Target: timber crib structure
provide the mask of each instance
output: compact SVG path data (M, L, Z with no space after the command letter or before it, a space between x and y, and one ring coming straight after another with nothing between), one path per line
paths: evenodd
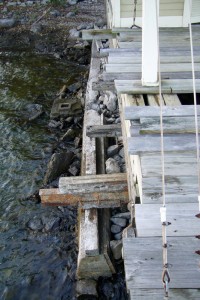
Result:
M142 300L179 299L200 299L200 218L198 201L199 193L199 157L198 128L197 124L200 119L200 105L183 102L184 94L190 95L191 99L200 93L200 24L190 25L200 22L200 1L160 1L160 9L157 0L132 1L128 0L106 0L109 29L102 30L83 30L81 39L92 40L92 56L90 73L87 90L83 138L82 177L61 178L58 189L39 191L43 204L58 205L76 204L79 208L79 251L77 275L80 279L91 278L96 279L100 276L109 276L115 272L109 249L109 207L118 207L124 203L130 203L132 216L131 225L123 233L123 255L127 290L131 299ZM95 118L88 107L99 91L104 92L110 90L117 92L121 121L121 125L105 125L102 117L97 112ZM106 138L110 136L114 137L123 136L127 174L105 174L105 166L104 155ZM103 48L101 40L109 40L110 48ZM97 169L97 159L100 165Z

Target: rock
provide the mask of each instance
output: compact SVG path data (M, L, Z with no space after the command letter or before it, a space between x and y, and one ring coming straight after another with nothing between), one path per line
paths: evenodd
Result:
M60 141L64 141L66 142L73 141L77 135L77 130L73 129L74 128L69 128L65 134L61 137Z
M119 117L115 119L115 123L117 124L121 123L121 121L120 117Z
M122 241L120 240L113 240L111 241L110 242L110 246L114 259L118 260L121 259L122 255Z
M41 24L37 23L36 24L32 24L30 30L31 32L36 33L41 33L42 32L43 26Z
M73 154L74 153L65 151L65 152L58 153L54 153L51 158L48 164L47 169L44 180L44 184L46 184L52 181L62 174L66 172L71 162L72 156L73 158Z
M40 218L34 218L28 221L30 222L27 223L27 227L32 230L35 231L40 231L42 230L44 226Z
M85 29L86 29L86 25L84 24L80 24L77 28L78 31Z
M113 124L115 121L115 119L113 118L106 118L107 125L108 124Z
M114 235L115 240L121 240L122 238L122 232L115 234Z
M80 89L82 85L81 82L77 82L68 86L67 87L67 88L69 91L74 93Z
M106 25L105 19L104 21L102 18L101 18L97 19L97 21L95 23L97 26L101 28L105 25Z
M77 32L77 29L70 29L69 32L70 38L74 39L75 37L75 39L79 37L80 34L78 30Z
M3 19L0 19L0 28L10 28L14 27L17 23L17 21L13 18L7 18Z
M106 172L107 174L120 173L120 168L118 162L112 158L110 158L106 160Z
M66 16L67 18L70 17L74 17L76 15L75 12L68 12Z
M119 154L123 159L125 157L124 148L121 148L119 152Z
M59 217L43 217L42 220L45 227L45 230L48 232L56 229L59 228L60 222L61 222L61 218Z
M124 218L116 217L112 217L111 220L115 225L120 225L118 226L125 227L126 226L127 220Z
M120 149L118 145L113 145L109 147L108 147L107 151L107 155L108 157L112 157L116 154L118 153L119 149Z
M52 10L54 11L50 11L50 14L55 17L57 17L61 15L61 13L57 10Z
M94 27L94 23L91 23L87 25L86 29L88 30L89 29L93 29Z
M29 104L28 106L27 104L28 120L31 121L37 118L42 114L43 114L44 110L43 112L43 106L39 104Z
M89 298L87 299L90 299L89 296L93 296L98 297L97 291L96 288L96 281L91 279L85 279L81 280L78 280L76 284L76 292L78 297L79 295L83 297L84 296Z
M120 233L122 231L122 227L118 225L112 225L111 228L111 232L115 234Z
M83 140L79 137L75 137L74 142L75 148L78 148L81 144L81 140Z
M48 123L48 127L53 128L57 128L61 126L61 122L60 121L50 120L49 125Z
M75 166L70 166L69 170L68 170L71 175L76 176L79 174L79 169Z
M67 0L67 4L72 5L76 5L78 2L78 0Z
M104 103L107 107L108 110L112 112L114 112L117 108L117 96L113 93L110 91L108 91L107 94L104 99Z
M113 217L119 218L123 218L129 220L131 217L131 213L130 212L127 212L123 213L119 213L114 215Z

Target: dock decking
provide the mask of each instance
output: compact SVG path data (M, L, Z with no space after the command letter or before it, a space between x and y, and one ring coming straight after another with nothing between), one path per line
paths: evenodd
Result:
M116 90L119 98L123 137L126 154L127 176L130 198L134 203L135 190L140 199L140 203L134 205L134 209L136 229L136 237L123 237L123 252L127 287L131 299L157 300L164 299L163 283L161 279L163 267L162 258L162 228L160 220L160 211L162 196L160 141L160 111L159 104L159 87L145 87L141 85L141 30L136 29L124 31L116 31L115 43L117 48L99 50L102 56L107 55L107 63L103 66L104 70L100 80L94 88L101 90L105 88ZM196 148L194 114L194 107L190 105L182 105L177 94L193 93L191 59L190 52L189 33L188 29L181 28L165 29L160 29L161 72L162 84L163 117L164 135L167 221L171 223L167 228L169 270L171 279L170 284L169 299L200 299L200 261L199 257L200 241L199 237L200 229L198 214L198 186L196 156ZM195 69L197 78L200 74L200 26L193 26ZM200 92L200 80L196 79L196 92Z

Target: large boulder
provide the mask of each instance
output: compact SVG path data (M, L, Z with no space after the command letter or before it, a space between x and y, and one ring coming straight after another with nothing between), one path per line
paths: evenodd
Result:
M44 184L48 184L48 183L53 181L54 180L59 176L64 173L68 171L68 168L71 162L73 156L73 152L69 152L65 151L67 152L55 153L53 154L48 164L47 169L44 180Z

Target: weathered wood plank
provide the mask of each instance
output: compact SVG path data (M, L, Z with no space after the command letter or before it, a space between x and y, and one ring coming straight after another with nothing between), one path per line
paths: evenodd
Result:
M64 194L67 193L71 194L76 195L87 193L87 194L92 193L101 193L108 192L123 191L127 190L127 181L126 174L122 173L118 173L116 174L107 174L95 175L91 175L72 177L60 177L59 182L59 187L60 193Z
M130 107L125 107L125 118L128 120L136 120L145 117L159 117L160 115L160 107L154 106L155 107L150 106L140 107L134 107L128 106ZM175 106L171 107L167 106L163 106L162 113L163 111L163 117L178 117L193 116L194 118L194 106L192 105L185 105L183 106ZM200 114L200 107L198 104L197 106L197 112L199 116Z
M182 176L184 173L184 176L194 176L194 171L196 170L197 164L196 153L192 156L188 156L188 153L184 156L180 156L180 152L179 154L175 156L171 156L165 155L165 175L168 176ZM142 156L141 158L142 176L145 177L160 177L161 175L161 159L162 158L157 155L153 155L155 156Z
M142 86L141 81L135 80L115 80L115 86L118 93L137 94L158 94L159 92L159 86L151 87ZM168 94L187 93L192 93L193 91L192 79L180 79L174 80L162 80L162 93ZM200 80L196 78L196 92L199 93L200 91Z
M66 193L68 194L63 194L58 190L60 189L41 189L40 192L41 201L43 205L56 206L61 206L74 205L87 210L93 208L98 208L119 207L123 202L127 203L128 201L128 196L127 187L126 190L120 192L114 193L116 192L97 193L91 193L77 194L77 195Z
M130 154L134 155L138 155L148 153L160 153L161 149L161 145L160 136L156 136L144 135L145 136L141 136L132 138L132 137L128 139L128 149ZM193 134L175 135L171 134L168 136L164 135L164 151L167 152L196 152L196 142L195 135Z
M130 72L124 73L120 73L120 68L118 73L108 73L104 72L101 76L101 77L104 81L108 81L110 82L116 80L140 80L141 78L141 72L129 73ZM174 72L168 73L165 72L161 73L162 80L166 80L177 79L177 77L180 79L192 79L192 73L190 72L183 72L178 74L178 76L176 72L172 73ZM200 72L195 72L196 78L199 78L200 76Z
M88 137L115 137L120 136L122 135L121 128L121 124L109 124L107 125L97 125L87 126L87 133L86 133Z
M130 290L130 299L145 300L164 300L164 289L146 289L144 288L140 289L135 289L135 288ZM188 299L195 300L199 300L200 294L200 289L174 289L170 288L169 291L169 297L167 297L171 300L190 300Z
M128 56L127 54L127 57L124 53L123 55L119 53L119 55L117 56L109 55L108 58L108 64L130 64L128 63L135 64L141 64L141 56L133 54ZM161 56L161 64L172 63L191 63L191 56L189 55L185 55L187 56L177 56L179 57L171 56ZM200 63L200 56L195 56L194 58L194 62L196 63Z
M127 286L129 290L140 288L148 288L152 289L156 288L161 289L163 288L161 279L163 266L162 257L162 239L157 237L152 238L134 238L136 239L127 238L123 240L124 257L126 278ZM199 255L194 252L200 249L200 240L194 237L179 237L178 239L175 237L169 237L168 239L169 249L168 254L169 270L171 279L170 284L170 288L189 288L200 289Z
M167 106L177 106L181 105L181 103L179 99L178 95L174 94L174 95L165 94L161 95L163 96L164 101Z
M178 133L178 134L183 133L195 133L196 131L195 125L195 121L194 117L189 117L185 116L187 117L164 117L163 120L163 130L165 134ZM161 130L160 125L160 118L158 117L150 118L146 117L148 118L140 118L140 131L139 129L140 134L156 134L160 133ZM200 124L200 117L198 117L198 124Z
M114 64L106 64L105 69L107 73L119 73L119 71L122 73L136 73L141 72L142 65L141 64L131 63L131 61L130 60L129 64L116 63ZM177 73L186 72L190 72L192 71L192 67L191 63L187 63L186 62L182 63L173 63L161 64L160 68L161 72L170 73L170 72ZM200 63L195 63L195 71L199 72L200 70Z

